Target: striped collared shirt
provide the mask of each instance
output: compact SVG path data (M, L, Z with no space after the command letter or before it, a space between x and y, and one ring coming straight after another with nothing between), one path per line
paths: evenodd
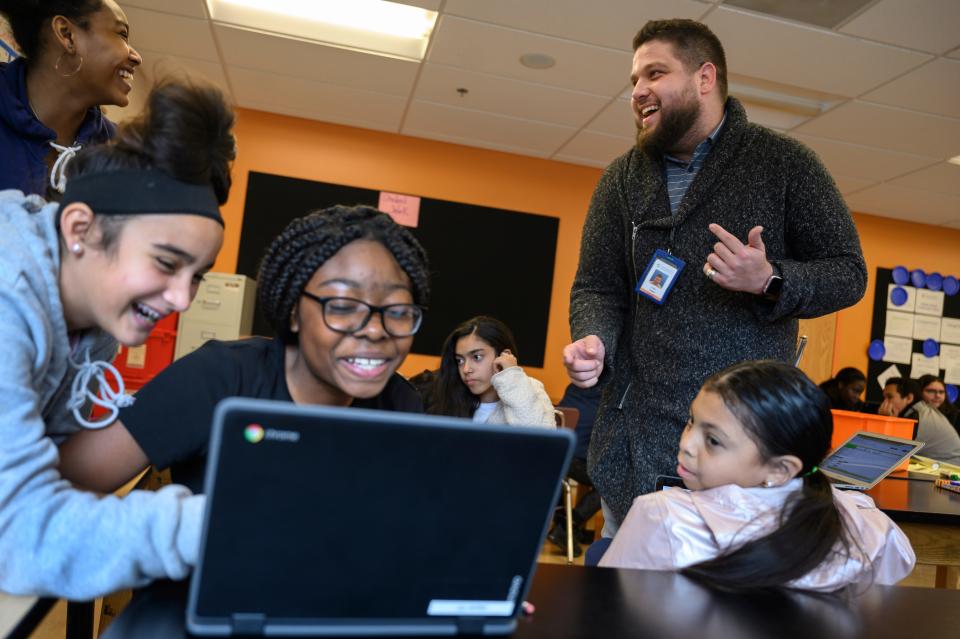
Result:
M726 121L726 112L718 125L695 149L690 161L686 162L669 155L664 155L667 187L672 214L676 212L688 188L696 176L706 159L715 141L716 137Z

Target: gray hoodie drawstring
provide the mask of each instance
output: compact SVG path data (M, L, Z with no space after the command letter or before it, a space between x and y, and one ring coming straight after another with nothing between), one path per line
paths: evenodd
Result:
M82 145L76 143L70 146L63 146L51 141L49 144L58 152L58 156L51 170L50 177L50 184L53 189L60 193L64 193L66 186L66 176L65 174L67 165L77 153L82 149Z
M91 362L89 348L84 351L84 361L78 365L72 357L68 358L70 365L78 371L72 382L71 394L66 407L71 409L75 418L79 424L88 429L98 429L108 426L116 420L120 408L132 405L135 398L125 393L125 386L119 371L106 361ZM96 422L89 421L80 412L88 400L97 406L110 410L110 414L106 419ZM114 391L113 387L107 383L105 372L111 373L116 381L118 390ZM89 385L95 378L99 387L99 395L90 391Z

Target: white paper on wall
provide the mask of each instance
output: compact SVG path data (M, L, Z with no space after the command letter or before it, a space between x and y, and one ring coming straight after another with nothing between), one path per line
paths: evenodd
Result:
M885 331L885 335L912 338L914 331L914 314L907 312L887 310L886 314Z
M945 294L941 291L932 291L925 289L916 289L916 295L915 312L919 314L931 315L933 316L942 317L943 311Z
M896 365L892 365L877 376L877 381L881 389L885 387L888 379L896 377L902 377L902 374Z
M939 340L943 343L960 344L960 318L943 317L941 324L941 334Z
M887 300L887 309L908 312L914 312L916 304L916 288L909 286L901 286L907 293L907 300L903 305L899 306L895 305L891 298L892 291L898 286L894 284L888 285Z
M941 318L919 314L914 316L914 325L913 338L920 340L932 339L939 340L941 333Z
M899 337L887 336L883 340L886 351L882 361L905 364L912 364L912 339Z
M940 365L941 369L948 369L956 366L960 366L960 346L947 344L942 344L940 348Z
M926 357L923 353L913 353L911 372L910 377L917 379L924 375L930 375L939 376L940 366L939 361L939 357L935 356L931 358Z

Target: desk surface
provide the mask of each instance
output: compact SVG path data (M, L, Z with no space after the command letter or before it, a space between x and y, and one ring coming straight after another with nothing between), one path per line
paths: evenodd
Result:
M923 480L889 478L882 481L867 493L873 498L877 506L896 522L950 525L960 525L960 494L936 488L932 482Z
M960 591L876 586L849 600L798 594L776 594L747 597L712 592L675 573L540 565L529 598L538 609L532 618L522 620L514 639L583 639L631 637L722 639L748 639L829 637L839 639L900 639L915 633L920 619L926 636L955 636L960 612ZM184 637L184 612L187 585L164 582L143 591L111 625L102 639L166 639Z

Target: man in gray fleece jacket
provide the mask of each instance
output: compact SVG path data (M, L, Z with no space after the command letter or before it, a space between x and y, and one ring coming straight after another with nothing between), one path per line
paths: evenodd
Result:
M611 535L637 495L653 491L658 474L677 475L677 447L691 401L707 376L733 363L749 359L792 360L797 338L797 318L817 317L854 304L864 295L867 275L856 229L836 186L814 153L793 139L748 122L742 104L726 95L726 67L721 43L706 26L688 19L649 22L634 38L632 105L638 128L638 145L609 165L596 188L583 232L580 261L571 296L570 318L573 343L564 348L564 361L573 382L588 388L603 375L607 382L589 448L589 473L603 500ZM661 264L684 265L665 287L645 288L669 293L658 301L634 291L658 269L649 269L659 248Z

